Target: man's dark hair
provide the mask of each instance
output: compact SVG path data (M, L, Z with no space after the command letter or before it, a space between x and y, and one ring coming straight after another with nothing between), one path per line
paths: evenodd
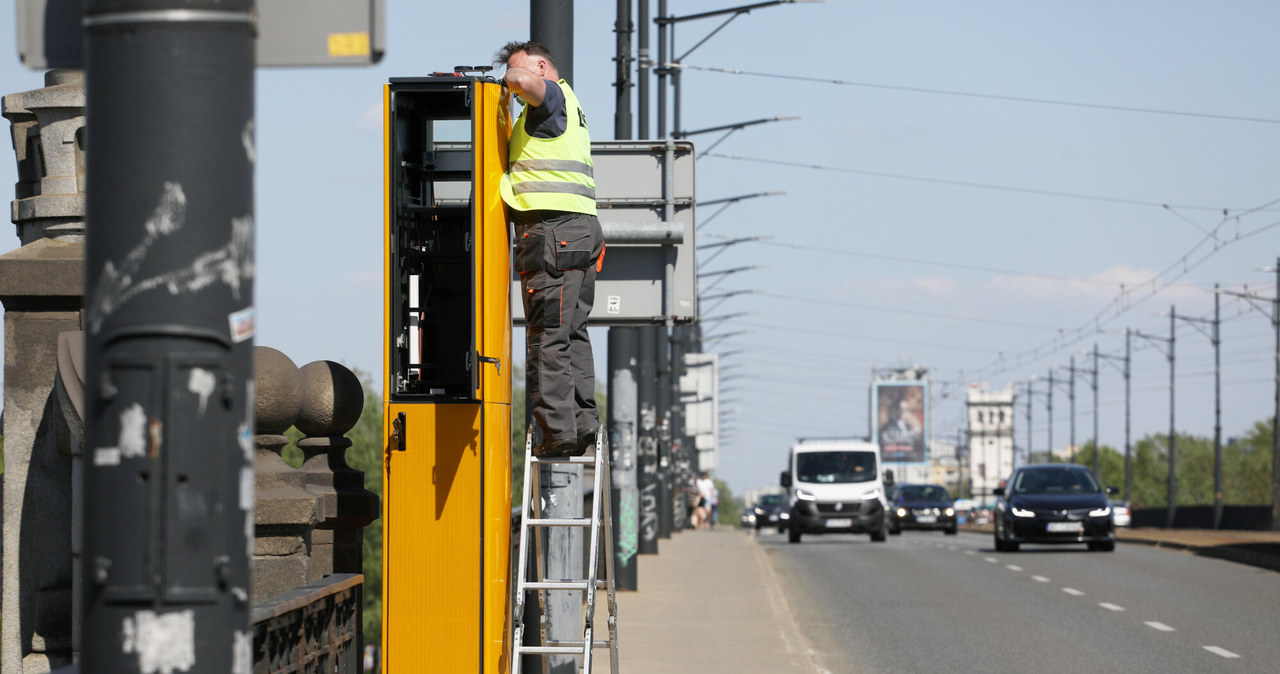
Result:
M515 41L510 41L494 54L494 64L498 64L505 65L513 54L523 51L529 55L544 58L554 67L556 67L555 61L550 52L545 46L538 42L532 41L519 42Z

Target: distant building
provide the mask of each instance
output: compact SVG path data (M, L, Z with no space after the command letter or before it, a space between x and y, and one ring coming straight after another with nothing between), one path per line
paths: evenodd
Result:
M1013 420L1014 393L1011 384L999 391L990 391L986 385L972 384L969 390L967 399L969 448L967 469L971 478L973 498L986 506L994 502L993 490L1012 473L1014 462Z

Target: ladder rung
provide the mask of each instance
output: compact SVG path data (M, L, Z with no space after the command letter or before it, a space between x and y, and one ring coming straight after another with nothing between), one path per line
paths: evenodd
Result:
M595 455L589 456L555 457L543 457L531 456L530 458L532 463L565 464L595 464Z
M570 526L587 527L591 526L592 522L591 518L563 518L535 519L531 518L525 521L529 526Z
M583 655L585 641L565 641L551 642L555 645L533 646L517 646L517 654L570 654ZM592 641L592 648L605 648L610 647L610 641Z
M531 581L523 583L526 590L546 589L551 590L583 590L587 589L589 585L589 581L583 580L564 580L560 581ZM607 580L596 580L596 589L607 589Z
M552 640L547 642L546 647L561 647L570 646L575 648L578 652L582 652L585 641L581 640ZM609 640L593 640L592 644L593 648L598 648L607 647L611 644Z

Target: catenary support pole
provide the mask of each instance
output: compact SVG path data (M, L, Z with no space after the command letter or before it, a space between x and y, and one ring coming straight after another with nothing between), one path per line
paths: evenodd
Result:
M1131 331L1125 330L1125 353L1123 371L1123 376L1125 388L1125 449L1124 472L1124 497L1126 501L1131 503L1132 495L1132 456L1131 433Z
M554 56L560 76L573 87L574 83L573 0L530 0L530 35L532 40L542 43ZM583 516L583 469L582 465L556 464L541 474L539 493L545 505L543 512L545 518L579 518ZM541 532L546 541L545 574L547 578L584 578L583 530L579 527L550 527ZM545 607L548 638L552 640L572 640L582 638L581 596L571 592L548 592ZM572 655L547 655L547 674L569 674L576 671L579 658Z
M1096 342L1093 348L1093 360L1091 385L1093 406L1093 454L1092 469L1096 477L1100 475L1100 456L1099 429L1098 375L1099 356Z
M1074 355L1071 355L1069 363L1069 374L1070 376L1068 388L1069 400L1069 406L1070 462L1075 464L1077 455L1076 432L1075 386L1076 380L1076 369L1074 365Z
M254 107L255 36L251 0L89 0L85 5L87 159L86 332L86 463L84 480L81 671L87 674L172 671L247 672L251 665L253 634L249 624L250 555L254 537L253 493Z
M638 411L636 351L637 329L633 327L614 327L608 331L609 384L608 388L609 412L609 439L611 465L612 503L616 585L618 590L638 590L639 510L639 493L637 487L637 447Z
M1215 415L1214 438L1214 516L1213 529L1220 529L1223 510L1222 432L1221 421L1221 376L1220 353L1220 296L1218 284L1215 283L1214 296L1214 317L1212 331L1212 340L1214 349L1215 367Z
M1175 376L1176 309L1171 304L1170 315L1170 331L1168 357L1170 368L1170 403L1169 407L1170 421L1168 440L1168 451L1167 518L1166 528L1173 528L1176 512L1176 494L1177 490L1176 473Z
M660 489L658 478L656 386L657 382L655 344L656 326L638 327L638 349L637 353L639 422L638 447L639 464L637 485L640 499L640 554L659 554L659 507L658 500Z

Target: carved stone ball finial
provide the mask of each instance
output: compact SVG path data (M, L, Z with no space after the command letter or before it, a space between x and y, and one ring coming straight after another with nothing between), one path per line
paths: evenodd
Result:
M302 376L298 367L288 356L276 349L262 346L255 346L255 378L256 394L255 409L257 434L281 434L296 422L302 402Z
M311 437L344 435L357 423L363 410L364 392L358 377L349 368L334 362L325 360L309 363L301 368L303 398L300 412L295 424L300 431Z

